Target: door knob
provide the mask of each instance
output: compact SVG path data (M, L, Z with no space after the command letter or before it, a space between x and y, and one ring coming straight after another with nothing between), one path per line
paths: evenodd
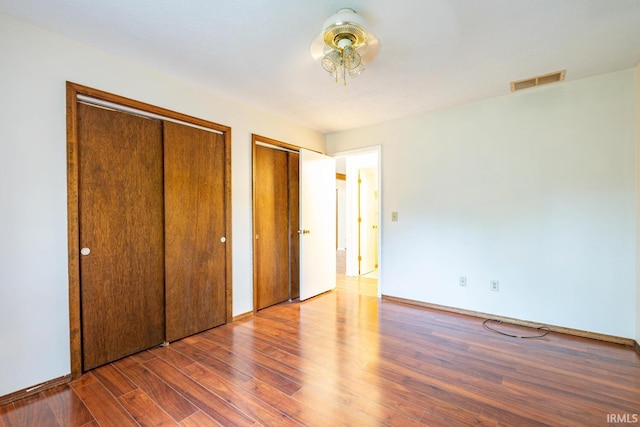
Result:
M80 250L81 255L85 256L89 255L91 251L88 247L85 247Z
M225 238L224 236L220 238L220 242L225 243L226 241L226 236Z

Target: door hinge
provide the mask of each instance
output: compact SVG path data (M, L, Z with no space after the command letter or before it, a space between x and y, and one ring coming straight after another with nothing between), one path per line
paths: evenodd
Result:
M358 260L359 262L362 261L362 256L358 256Z
M360 216L358 219L359 224L360 223L362 222L362 218Z

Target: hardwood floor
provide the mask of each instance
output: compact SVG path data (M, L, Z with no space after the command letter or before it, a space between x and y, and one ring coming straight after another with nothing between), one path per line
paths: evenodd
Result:
M552 333L540 340L515 339L485 331L480 319L378 300L359 291L375 288L375 280L339 277L340 286L334 291L304 302L285 303L262 310L256 316L201 333L162 347L143 352L91 371L76 381L0 408L0 426L131 426L300 425L319 426L350 425L442 426L462 425L577 425L611 425L607 421L629 419L640 412L640 356L629 347ZM504 326L513 332L521 329Z

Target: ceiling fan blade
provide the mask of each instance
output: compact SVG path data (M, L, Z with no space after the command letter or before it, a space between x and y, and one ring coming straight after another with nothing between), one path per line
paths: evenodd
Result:
M371 33L367 32L367 37L365 45L358 49L358 53L361 55L362 61L366 63L369 62L377 56L380 50L380 43L378 39Z

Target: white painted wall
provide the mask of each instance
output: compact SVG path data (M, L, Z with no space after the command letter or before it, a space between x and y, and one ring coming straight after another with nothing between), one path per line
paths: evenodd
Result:
M636 270L636 143L635 70L631 69L595 77L529 90L497 98L360 129L327 135L327 151L334 153L378 144L382 146L382 294L629 338L637 337ZM500 280L500 292L489 291L489 280ZM467 276L467 288L458 287L458 278ZM390 222L391 211L398 211L398 222Z
M203 89L93 48L23 23L0 14L0 229L0 396L70 373L68 294L66 192L66 142L65 81L71 81L219 123L232 127L233 291L233 315L252 311L251 213L251 132L323 152L324 136L275 116L224 99Z

